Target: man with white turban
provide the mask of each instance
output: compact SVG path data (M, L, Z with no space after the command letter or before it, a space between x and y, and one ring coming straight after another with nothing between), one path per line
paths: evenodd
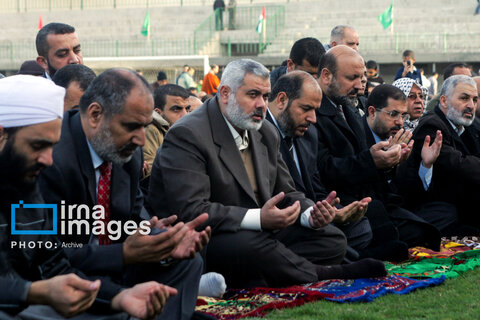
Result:
M86 310L94 303L97 307L115 312L124 311L133 316L141 318L151 317L160 313L167 298L176 293L175 289L154 282L144 283L126 290L105 277L93 277L92 282L78 270L72 268L56 235L41 234L41 232L54 229L50 210L37 206L44 202L38 191L37 178L43 168L52 165L52 148L59 141L64 101L65 89L44 78L25 75L17 75L0 80L0 289L0 319L7 319L14 316L33 318L40 315L44 319L48 318L71 317ZM96 319L99 315L86 315L87 318ZM35 204L29 208L27 204Z

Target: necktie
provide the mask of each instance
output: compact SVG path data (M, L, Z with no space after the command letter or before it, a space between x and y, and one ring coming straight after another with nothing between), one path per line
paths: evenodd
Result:
M105 228L105 234L99 235L98 239L99 241L99 245L107 245L113 243L108 236L107 225L110 219L110 198L111 176L111 172L112 166L110 162L104 162L99 168L100 172L100 176L98 185L97 200L97 204L104 207L105 216L103 220Z
M338 109L339 113L344 120L346 120L342 105L338 105Z
M285 135L284 139L288 147L288 149L290 153L292 156L293 158L293 141L292 137L286 136Z

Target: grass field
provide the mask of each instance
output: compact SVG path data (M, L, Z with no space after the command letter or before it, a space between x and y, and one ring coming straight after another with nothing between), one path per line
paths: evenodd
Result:
M406 295L397 295L391 294L381 297L370 303L356 303L342 304L326 301L322 301L306 304L300 307L273 311L262 318L271 320L282 319L307 320L314 319L340 319L344 320L353 319L363 319L367 320L386 319L438 319L442 320L473 319L480 319L480 267L462 275L456 279L446 280L442 285L416 291ZM251 320L261 318L247 318Z

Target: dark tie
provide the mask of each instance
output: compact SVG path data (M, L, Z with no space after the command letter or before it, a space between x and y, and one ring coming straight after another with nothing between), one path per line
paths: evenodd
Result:
M346 120L342 105L338 105L337 109L338 109L340 116L345 120Z
M105 216L103 220L105 233L98 236L99 245L107 245L113 243L108 236L107 225L110 220L110 202L111 172L112 166L110 162L104 162L99 168L100 172L100 176L98 185L97 200L97 204L104 207Z

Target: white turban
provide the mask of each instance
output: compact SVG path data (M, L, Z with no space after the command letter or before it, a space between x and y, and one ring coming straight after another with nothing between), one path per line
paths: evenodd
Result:
M404 77L405 78L396 79L398 80L394 81L392 85L402 90L407 98L410 93L411 89L414 84L420 88L422 92L426 99L428 93L428 89L413 79Z
M28 75L16 75L0 79L0 126L5 128L25 126L48 122L63 117L65 89L56 85L52 81L41 77Z

